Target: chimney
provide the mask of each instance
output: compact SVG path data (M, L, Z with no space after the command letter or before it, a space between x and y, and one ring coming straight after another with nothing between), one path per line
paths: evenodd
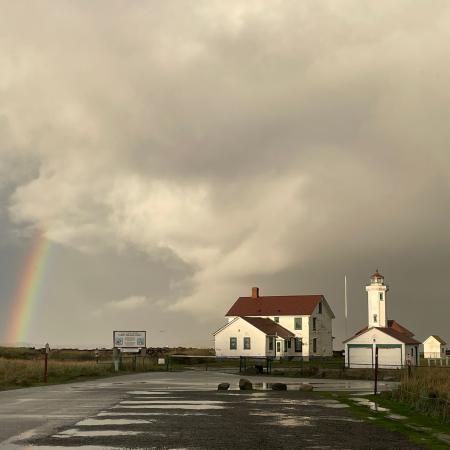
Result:
M259 298L259 288L257 287L252 287L252 298L257 299L255 298Z

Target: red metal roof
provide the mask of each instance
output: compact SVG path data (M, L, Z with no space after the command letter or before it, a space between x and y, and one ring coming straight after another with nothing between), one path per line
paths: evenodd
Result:
M399 332L394 329L390 328L377 328L381 331L402 342L406 344L410 344L417 345L421 343L410 336L409 336L403 333Z
M276 336L276 335L285 339L295 337L295 334L278 324L272 320L267 318L253 317L240 317L267 335L272 336Z
M323 295L294 295L292 296L261 296L257 298L247 297L239 297L227 313L226 316L272 316L295 315L311 315L318 303L323 299Z
M388 320L388 327L372 327L377 328L395 338L407 344L421 344L417 340L413 339L414 334L394 320ZM360 330L351 337L342 342L345 343L362 334L366 332L369 328L367 326Z
M388 320L388 328L390 328L394 330L404 334L410 337L414 336L414 333L413 333L404 327L394 320Z

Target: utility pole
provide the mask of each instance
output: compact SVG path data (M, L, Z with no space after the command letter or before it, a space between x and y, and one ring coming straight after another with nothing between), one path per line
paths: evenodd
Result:
M345 338L347 338L348 334L348 312L347 293L347 278L345 274L344 279L344 303L345 323Z

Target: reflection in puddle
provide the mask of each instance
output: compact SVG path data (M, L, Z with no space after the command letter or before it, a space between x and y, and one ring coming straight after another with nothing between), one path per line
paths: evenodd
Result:
M77 429L70 429L62 432L56 435L51 436L54 437L60 438L79 437L94 437L99 436L108 437L113 436L134 435L143 434L139 431L117 430L110 430L88 431L84 431Z
M392 419L399 420L403 420L408 419L406 418L408 417L397 414L390 414L388 415L387 416L387 417Z
M105 417L109 417L107 416L115 417L119 416L123 417L134 416L161 416L165 415L176 416L211 416L210 414L204 413L189 412L183 413L175 413L153 412L130 412L124 411L122 412L101 412L96 416Z
M165 405L176 404L195 404L193 405L199 404L206 405L217 404L221 404L225 403L221 401L203 400L167 400L169 401L161 400L128 400L120 402L120 404L134 404L138 405L155 404Z
M27 446L11 444L8 450L67 450L68 447L64 446L65 447L57 446ZM86 445L88 446L70 446L70 449L87 450L118 450L118 447L114 447L96 446Z
M137 395L166 395L172 393L170 392L164 391L166 392L152 391L129 391L128 394Z
M112 408L121 409L179 409L191 409L195 410L212 409L224 409L224 406L212 405L201 405L185 404L175 405L171 404L159 405L147 405L149 404L144 405L121 405L115 406Z
M381 407L376 403L367 399L363 398L359 398L355 397L356 398L351 399L360 405L365 406L367 406L370 410L380 412L386 412L391 411L387 408Z
M121 425L140 424L149 423L153 421L141 419L86 419L77 423L76 426L98 426Z

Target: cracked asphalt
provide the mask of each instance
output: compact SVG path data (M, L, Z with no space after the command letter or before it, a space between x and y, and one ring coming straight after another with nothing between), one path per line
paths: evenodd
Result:
M339 402L322 398L316 393L294 391L216 391L217 384L223 381L231 383L232 387L237 386L239 376L208 372L175 372L171 373L150 373L122 376L90 382L31 388L0 392L0 450L81 448L88 449L134 448L139 449L392 449L411 449L422 448L408 441L404 437L352 416L347 407ZM363 392L371 388L368 382L329 381L317 380L316 388L325 390L330 388ZM247 377L256 383L268 380L261 377ZM284 382L297 383L301 380L282 378Z

